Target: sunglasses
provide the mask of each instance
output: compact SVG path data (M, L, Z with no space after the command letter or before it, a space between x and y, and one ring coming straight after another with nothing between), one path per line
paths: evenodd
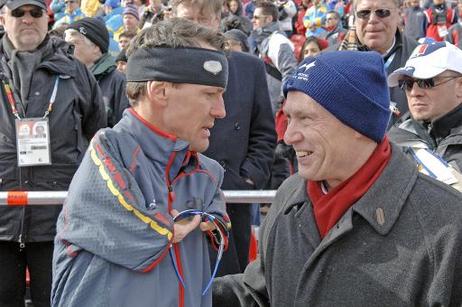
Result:
M422 89L430 89L441 85L459 77L457 76L446 76L444 77L440 77L438 78L445 79L449 79L447 80L439 83L435 83L435 78L425 79L407 79L399 80L398 83L399 86L402 90L411 91L414 85L414 83L417 83L418 87Z
M69 1L64 1L65 4L67 5L68 4L72 4L77 2L73 0L67 0Z
M356 12L356 16L361 19L365 19L366 20L370 18L371 13L374 13L377 17L381 18L385 18L390 16L391 14L391 10L387 9L379 9L375 10L365 9L364 10L360 10Z
M15 9L11 11L11 16L16 18L20 18L24 16L27 12L34 18L39 18L43 16L44 12L44 10L40 8L37 7L27 11L20 8Z

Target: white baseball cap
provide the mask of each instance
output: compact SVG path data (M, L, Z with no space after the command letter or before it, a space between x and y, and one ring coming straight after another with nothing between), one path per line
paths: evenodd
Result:
M388 86L393 87L398 86L398 81L402 79L403 76L405 76L417 79L429 79L438 75L447 70L455 71L462 74L462 50L450 43L446 42L432 42L419 45L415 48L410 57L406 62L405 66L394 71L388 78Z

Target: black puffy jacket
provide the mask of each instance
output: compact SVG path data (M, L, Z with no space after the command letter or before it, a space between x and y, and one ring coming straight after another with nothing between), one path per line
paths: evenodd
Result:
M62 40L47 37L39 48L46 48L42 62L36 67L32 76L27 107L23 107L21 103L17 101L17 107L21 118L42 117L47 109L56 78L60 78L55 102L52 111L48 116L50 127L51 157L52 164L48 166L17 167L15 120L2 85L0 99L0 191L22 190L29 191L58 191L67 190L70 182L84 154L90 140L97 130L106 125L106 115L99 87L95 79L85 66L76 60L71 54L69 46ZM29 242L46 241L52 241L55 235L55 223L62 206L34 206L32 207L0 207L0 240ZM4 78L12 80L3 46L0 41L0 57L1 61L0 74Z

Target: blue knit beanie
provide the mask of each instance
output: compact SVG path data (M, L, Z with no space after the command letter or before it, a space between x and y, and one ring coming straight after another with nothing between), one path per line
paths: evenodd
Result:
M286 81L283 86L284 97L288 91L300 91L308 95L332 114L344 124L348 126L378 143L382 142L390 118L391 112L389 108L390 101L385 69L382 57L376 52L342 51L335 51L331 52L325 52L315 57L306 58L297 69Z

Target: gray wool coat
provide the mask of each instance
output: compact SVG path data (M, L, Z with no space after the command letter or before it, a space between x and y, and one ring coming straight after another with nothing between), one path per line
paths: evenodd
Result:
M261 256L247 267L243 274L227 276L214 280L214 306L356 306L462 306L462 194L451 188L417 172L416 168L397 147L393 146L392 158L379 178L364 196L352 206L324 238L320 240L311 205L306 193L306 181L297 175L290 177L279 189L276 199L262 228L260 247Z

